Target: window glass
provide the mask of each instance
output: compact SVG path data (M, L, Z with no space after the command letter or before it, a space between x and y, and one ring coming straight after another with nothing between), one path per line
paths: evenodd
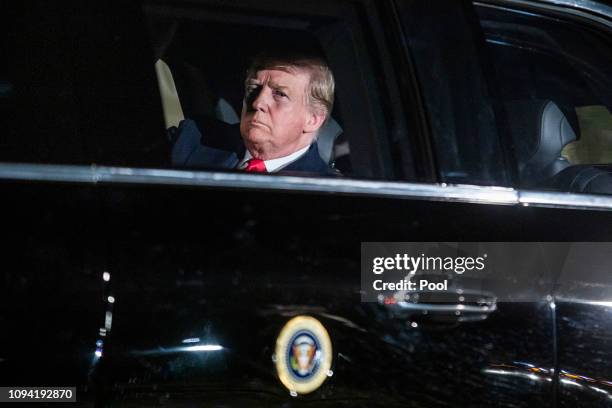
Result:
M0 157L5 160L14 161L64 161L68 155L84 157L86 152L85 141L75 137L77 129L73 79L71 75L70 59L63 45L62 15L59 10L46 7L41 3L30 2L31 4L16 3L2 11L0 18L3 59L0 74L0 124L2 128L0 135ZM67 143L59 143L60 139Z
M10 5L0 12L0 37L3 53L0 76L0 160L10 162L89 164L93 163L126 166L159 166L165 156L165 136L161 122L161 109L142 14L137 4L116 0L105 2L68 0L57 3L43 0L24 0Z
M593 106L584 106L575 108L578 121L579 132L581 136L580 140L570 143L565 147L562 153L571 163L580 164L608 164L612 163L612 115L608 109L602 105L595 105Z
M507 163L496 120L496 112L488 82L487 64L482 54L484 44L478 24L474 22L474 13L469 4L452 0L439 0L430 2L405 0L398 2L405 35L416 70L416 75L421 88L433 142L433 149L439 172L439 179L444 182L492 185L508 185L510 181L507 169Z
M495 70L496 83L500 96L517 166L519 186L525 188L608 194L612 193L612 118L610 111L612 104L612 43L608 34L586 21L573 21L562 15L548 16L536 12L482 4L477 4L477 11L486 39L488 51Z

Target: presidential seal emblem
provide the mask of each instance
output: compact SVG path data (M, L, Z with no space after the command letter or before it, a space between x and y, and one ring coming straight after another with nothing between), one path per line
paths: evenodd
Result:
M331 341L325 328L317 319L307 316L299 316L292 319L283 327L276 341L275 356L275 362L278 375L281 382L291 393L302 394L310 393L320 387L327 377L331 376L332 350Z

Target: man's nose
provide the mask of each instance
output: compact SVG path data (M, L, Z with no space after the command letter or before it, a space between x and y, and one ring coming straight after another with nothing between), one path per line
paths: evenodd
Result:
M266 113L269 106L269 95L270 91L263 87L260 91L253 95L252 100L250 104L253 110L261 111Z

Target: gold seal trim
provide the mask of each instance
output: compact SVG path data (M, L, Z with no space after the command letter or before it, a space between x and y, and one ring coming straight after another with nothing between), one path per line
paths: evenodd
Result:
M332 355L332 347L330 338L328 333L324 326L315 318L308 316L297 316L288 321L282 329L276 341L275 354L275 363L278 376L281 382L290 392L300 394L306 394L314 391L320 387L327 377L331 375ZM288 367L286 355L289 342L298 331L306 331L316 337L316 340L319 345L318 369L312 377L301 380L297 380L290 372L291 368Z

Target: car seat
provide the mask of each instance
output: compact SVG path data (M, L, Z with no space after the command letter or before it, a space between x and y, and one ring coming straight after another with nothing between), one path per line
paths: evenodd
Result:
M537 187L571 165L569 161L560 154L565 145L577 139L576 134L570 125L566 117L555 103L549 100L534 100L524 101L511 101L506 104L506 112L508 116L509 129L512 136L518 167L520 187Z
M530 101L514 101L507 103L506 107L518 165L520 187L553 189L559 191L582 193L612 194L612 177L609 169L604 166L580 165L573 165L565 158L561 154L564 147L571 142L577 140L577 135L566 116L556 104L549 100L534 100Z
M548 185L556 190L571 192L597 194L612 194L612 176L609 168L605 166L581 165L575 165L564 170L551 179Z

